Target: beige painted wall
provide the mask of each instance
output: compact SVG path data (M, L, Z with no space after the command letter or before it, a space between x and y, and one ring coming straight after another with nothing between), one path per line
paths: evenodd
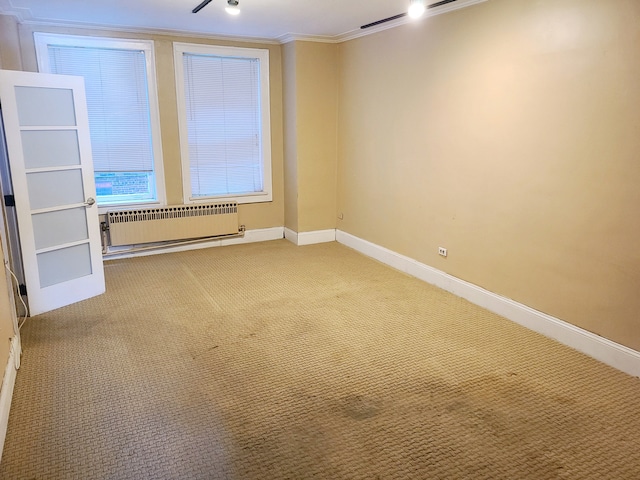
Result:
M337 59L338 46L334 44L297 41L296 47L297 95L298 171L298 183L299 232L305 232L336 228L337 149L337 82L338 78Z
M13 316L15 312L9 292L9 285L6 274L3 267L3 271L0 275L0 379L4 376L4 370L9 359L11 339L14 337L14 329ZM4 262L4 256L1 239L0 242L0 259ZM1 217L0 221L4 221Z
M283 107L284 129L284 177L285 227L298 233L298 180L297 117L297 105L296 42L290 42L282 46L283 58Z
M0 276L0 376L4 375L5 368L9 359L11 338L12 340L14 333L13 316L15 312L9 292L9 284L3 267ZM18 26L15 18L11 16L0 15L0 68L10 70L21 70L21 65L19 51ZM0 259L4 260L4 254L2 246L2 240L0 237ZM4 218L2 212L0 212L0 222L4 222Z
M306 232L336 228L337 144L337 84L338 78L337 45L333 44L296 41L284 45L285 69L285 141L288 145L285 151L287 199L286 226L297 232Z
M25 71L38 71L33 36L34 31L83 35L144 39L154 40L155 50L164 170L167 200L168 204L179 204L183 203L177 106L176 101L175 78L173 66L173 41L258 48L268 48L270 56L270 86L273 202L239 205L239 220L248 230L282 226L284 221L283 150L282 89L282 70L281 47L277 45L245 42L216 40L179 36L115 32L111 31L27 25L21 24L19 28L22 63Z
M0 15L0 68L8 70L21 70L22 68L19 46L18 24L15 17L6 15Z
M340 47L338 212L345 212L338 228L411 257L480 286L640 351L640 84L640 3L636 0L493 0L475 6L344 43ZM438 245L450 249L446 259L437 255Z

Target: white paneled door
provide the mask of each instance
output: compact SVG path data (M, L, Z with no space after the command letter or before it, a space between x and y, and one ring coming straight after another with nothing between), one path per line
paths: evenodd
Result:
M83 79L78 77L0 70L0 101L15 200L28 301L31 315L35 315L104 293L105 289L100 237L98 210L95 201L95 186Z

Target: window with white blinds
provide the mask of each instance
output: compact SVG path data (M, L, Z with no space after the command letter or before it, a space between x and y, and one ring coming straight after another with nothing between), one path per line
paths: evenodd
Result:
M210 46L177 43L174 45L179 111L185 204L211 198L233 199L241 203L271 201L270 128L269 124L268 61L268 50Z
M154 122L157 104L153 62L153 43L148 41L127 40L35 33L40 71L51 73L80 76L84 77L87 102L98 205L131 204L158 201L158 177L155 166L160 163L159 128Z

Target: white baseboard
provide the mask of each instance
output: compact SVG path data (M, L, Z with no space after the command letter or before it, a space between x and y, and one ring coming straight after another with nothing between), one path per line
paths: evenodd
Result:
M286 227L284 227L284 238L293 243L298 246L298 233Z
M263 229L247 230L242 237L234 237L218 239L193 243L187 243L173 246L169 245L164 246L160 245L147 250L124 250L111 253L103 258L106 261L110 260L177 252L198 249L251 243L282 239L284 236L284 230L282 226Z
M284 234L286 239L299 246L321 243L332 242L336 240L336 230L334 229L321 230L308 232L301 232L299 233L285 227Z
M491 292L410 258L337 229L336 234L337 241L381 262L452 293L488 310L500 315L525 327L549 337L604 363L633 376L640 377L640 352L624 346L507 298Z
M222 239L220 241L220 246L234 245L251 243L275 240L284 239L284 227L273 227L271 228L251 230L246 231L243 237L237 237Z
M1 459L7 431L10 410L12 398L17 372L16 368L17 356L19 358L21 350L20 337L16 334L12 339L9 358L5 370L0 393L0 461Z

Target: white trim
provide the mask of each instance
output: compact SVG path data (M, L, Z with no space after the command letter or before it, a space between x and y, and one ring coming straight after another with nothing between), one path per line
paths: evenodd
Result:
M581 352L606 364L633 376L640 377L640 352L619 344L561 320L494 293L400 254L337 229L335 240L379 261L424 281L439 287L486 309Z
M276 39L279 44L284 44L289 43L295 41L304 41L320 43L325 43L334 44L341 43L341 40L339 40L340 35L336 36L329 36L313 35L293 33L287 33L280 36Z
M283 227L273 227L264 229L250 230L246 231L243 237L239 237L224 239L222 239L220 245L223 246L252 243L260 242L283 239L284 237Z
M18 23L24 23L27 19L32 17L30 8L20 7L16 7L10 4L10 0L0 0L0 15L11 16L15 18Z
M16 365L18 364L21 351L20 339L18 335L14 335L11 344L10 352L4 375L0 392L0 461L1 459L7 431L10 410L12 398L17 372Z
M104 258L105 263L111 260L170 253L207 248L260 242L283 239L284 235L284 231L283 227L272 227L263 229L249 230L245 232L243 237L237 237L217 239L206 241L173 246L169 245L165 247L159 244L157 249L136 251L131 251L123 250L122 253L115 253Z
M149 200L151 201L144 202L121 204L113 204L101 206L98 207L98 211L99 215L104 215L111 211L126 211L143 209L154 208L160 208L165 207L165 204L157 201Z
M128 34L139 34L180 37L187 39L200 39L259 44L278 45L281 43L277 39L262 37L240 36L217 34L211 34L203 32L191 32L187 31L146 27L126 26L98 24L87 22L32 20L25 20L19 22L32 27L36 29L39 27L53 27L66 28L85 29ZM3 15L15 15L20 21L20 17L18 13L8 12Z
M286 227L284 229L284 238L293 243L298 246L298 233Z
M447 4L431 9L427 9L422 17L418 19L413 19L407 16L401 18L397 20L388 22L374 27L370 27L366 29L359 29L344 33L333 37L337 43L343 42L369 35L393 28L425 19L431 17L457 10L480 3L486 2L488 0L458 0L453 3Z
M332 242L336 240L336 230L332 229L304 232L299 233L285 227L284 232L285 238L298 246L308 245L322 243Z

